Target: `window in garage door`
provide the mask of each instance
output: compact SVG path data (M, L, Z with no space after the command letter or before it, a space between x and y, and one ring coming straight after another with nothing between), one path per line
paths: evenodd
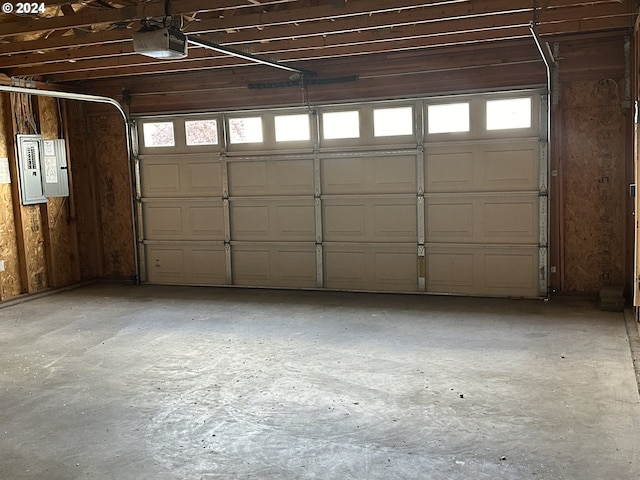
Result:
M210 115L139 119L142 229L141 253L146 281L153 283L262 286L536 297L546 294L546 153L540 93L524 92L316 107L312 109L286 109ZM169 121L175 128L175 146L147 144L145 127Z

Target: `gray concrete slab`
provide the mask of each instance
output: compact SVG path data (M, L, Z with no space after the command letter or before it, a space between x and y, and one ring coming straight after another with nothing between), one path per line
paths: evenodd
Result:
M623 314L599 311L597 303L584 300L532 301L335 293L96 285L0 309L0 478L5 479L435 479L640 479L640 404Z

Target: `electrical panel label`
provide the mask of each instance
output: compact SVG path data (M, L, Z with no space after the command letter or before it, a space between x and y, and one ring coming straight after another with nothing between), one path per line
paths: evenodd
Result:
M49 140L45 140L44 142L43 140L44 154L46 156L55 156L55 145L54 141Z
M45 181L48 183L58 183L58 172L57 159L55 155L53 156L44 156L45 176Z

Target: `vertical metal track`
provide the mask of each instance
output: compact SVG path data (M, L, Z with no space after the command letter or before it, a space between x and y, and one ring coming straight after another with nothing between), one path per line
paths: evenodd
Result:
M324 288L324 272L323 251L322 206L321 170L321 165L319 151L319 140L317 136L314 139L313 178L314 176L314 198L315 234L316 256L316 284L317 288ZM317 127L314 131L319 131Z
M549 94L540 95L540 138L539 173L539 292L542 297L548 296L549 272L548 249L548 231L549 227L548 204L548 186L549 152L548 130L549 118L548 119Z
M417 209L417 231L418 235L417 256L418 266L417 270L418 274L418 289L421 293L426 291L426 250L425 243L426 239L425 226L426 215L425 200L425 157L424 134L424 102L416 102L414 109L417 141L416 164Z
M540 108L540 169L539 208L540 212L539 232L539 292L541 296L547 298L548 294L549 278L548 237L549 222L548 209L548 182L551 121L552 104L557 103L557 96L555 91L557 76L557 64L548 42L543 44L538 35L536 25L533 21L530 25L530 31L546 67L547 79L547 95L541 95Z
M417 216L418 249L417 253L418 257L418 288L420 292L426 291L426 259L425 236L425 208L424 185L424 172L425 168L424 161L424 148L420 146L416 155L417 195L417 208L416 212Z
M131 163L134 179L134 184L133 201L136 214L133 219L137 224L136 228L137 232L136 245L139 265L138 268L139 282L147 282L148 280L146 265L146 250L144 242L143 213L141 184L141 180L138 135L138 128L136 120L129 120L128 127L130 132L131 144Z
M233 285L233 274L231 252L231 209L229 205L229 167L226 154L224 151L220 153L220 161L222 173L222 220L224 223L224 249L226 276L227 285Z

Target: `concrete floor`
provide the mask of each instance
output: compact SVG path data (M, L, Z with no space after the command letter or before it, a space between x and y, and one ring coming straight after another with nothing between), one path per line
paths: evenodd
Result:
M583 300L529 301L335 293L95 285L0 309L0 479L23 479L259 479L430 479L640 479L640 401L623 314L600 312L595 304Z

